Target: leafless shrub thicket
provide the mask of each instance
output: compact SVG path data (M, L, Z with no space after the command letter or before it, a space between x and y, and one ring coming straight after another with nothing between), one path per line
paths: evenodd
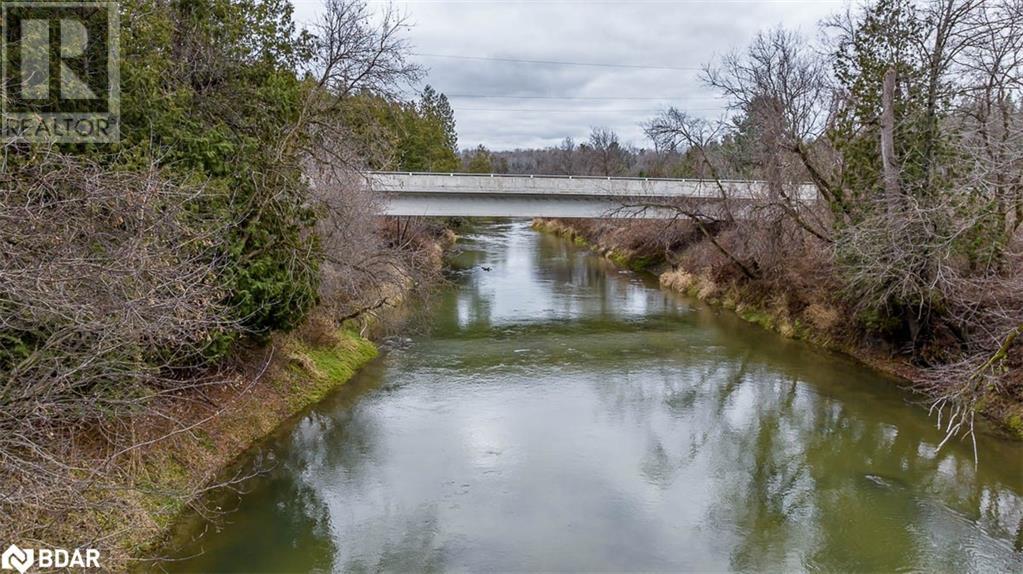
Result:
M398 291L409 290L422 297L440 273L431 235L438 231L422 221L409 220L389 225L374 216L381 211L383 198L376 194L362 168L369 162L381 159L382 148L356 149L343 112L346 98L361 92L392 98L400 97L403 88L419 79L423 70L406 60L410 47L401 34L408 25L407 18L388 4L382 14L374 15L365 2L330 0L321 21L317 25L317 56L310 71L317 78L317 89L311 90L303 114L308 119L304 169L311 191L311 200L317 211L317 234L323 249L320 296L331 320L344 320L399 304ZM374 120L360 117L360 124L373 126Z
M647 124L647 133L660 149L681 151L703 164L705 176L719 184L720 200L733 208L678 209L685 218L724 230L714 247L751 280L790 277L799 260L822 257L842 288L834 302L854 311L866 328L884 331L922 368L920 386L933 397L943 425L952 435L972 431L973 410L988 396L1023 398L1006 371L1023 326L1023 267L1019 256L1023 243L1023 1L934 0L922 3L882 0L849 11L827 22L824 44L814 46L781 29L759 35L745 51L732 54L704 72L705 81L726 95L737 114L714 123L672 108ZM720 185L724 178L759 179L767 189L747 210ZM819 200L806 201L794 192L799 182L812 182Z
M53 542L54 533L77 537L62 521L121 515L106 510L130 506L124 499L136 495L145 472L144 451L172 436L185 435L220 412L209 397L228 390L227 382L252 386L267 366L224 364L225 350L245 334L236 309L227 308L226 262L231 228L240 224L224 213L249 214L272 204L282 192L271 173L253 173L252 178L265 178L271 191L235 210L234 199L201 185L185 185L155 158L149 168L136 168L137 160L103 156L97 163L80 156L39 149L6 159L0 170L0 400L0 516L0 540ZM303 235L293 246L295 261L321 269L320 296L333 324L395 303L401 288L425 288L438 270L432 228L417 221L388 226L378 217L379 203L360 171L367 150L352 149L340 113L347 95L363 90L392 96L419 71L405 62L407 47L400 37L405 22L391 10L378 22L365 2L330 0L315 46L316 55L300 117L262 152L279 157L281 169L295 171L288 158L300 157L305 178L286 190L316 213L315 237ZM182 73L197 90L237 63L225 49L199 42L180 46ZM125 524L85 524L81 536L102 536L99 546L107 549L124 531L138 526L129 520ZM186 498L196 493L174 492L160 495ZM89 541L64 539L59 546Z
M0 485L0 507L54 511L90 508L98 501L84 498L85 487L102 485L108 457L131 446L130 423L154 398L208 382L208 375L197 375L204 353L231 324L224 306L216 259L222 230L188 215L188 208L204 191L173 185L155 168L139 172L113 172L98 165L64 155L51 154L27 167L0 171L0 281L0 334L6 339L0 359ZM28 534L43 524L21 523Z
M800 175L805 173L794 152L780 143L783 134L772 131L768 142L751 142L753 149L723 150L719 143L732 128L727 124L694 117L676 109L671 109L646 125L646 133L660 149L685 150L696 158L715 197L710 199L669 201L662 205L676 211L681 219L692 222L703 234L715 251L750 280L771 280L781 284L789 282L804 269L793 269L792 261L806 255L811 248L816 249L831 242L829 228L830 214L819 206L800 197L802 190ZM771 176L758 185L735 184L725 180L744 176L750 179L756 177L737 171L735 154L743 154L743 160L769 171ZM762 109L760 114L751 116L750 122L762 121L777 126L777 121L764 119L769 114ZM724 230L738 230L725 236L719 237ZM759 130L760 123L753 123L752 129ZM765 100L755 98L755 107Z
M439 230L422 220L407 218L389 224L372 215L380 212L384 198L371 190L372 182L366 175L331 159L345 152L335 148L323 157L311 157L307 163L306 173L311 185L312 198L317 210L317 232L323 251L323 262L321 266L321 305L332 320L340 321L366 314L375 315L381 310L396 306L407 296L424 297L440 277L439 253L435 251L435 240Z

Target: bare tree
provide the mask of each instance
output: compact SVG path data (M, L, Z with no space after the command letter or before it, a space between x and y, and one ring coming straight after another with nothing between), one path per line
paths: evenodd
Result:
M407 18L388 3L376 18L365 0L328 0L324 14L314 28L316 32L311 65L306 73L315 80L315 88L308 91L299 119L281 142L282 149L297 139L308 153L320 153L328 149L336 149L337 145L321 145L316 139L321 137L335 140L348 133L341 116L346 99L358 93L366 93L399 100L405 89L421 77L422 68L407 59L411 48L402 34L409 26ZM357 155L341 153L334 157L335 162L357 160ZM361 165L353 163L348 168L357 169Z
M576 158L577 152L577 146L572 138L566 137L554 152L556 156L556 168L558 173L568 175L578 174L577 160Z
M438 254L431 251L431 234L437 234L436 228L422 222L409 220L392 227L382 224L378 217L385 199L372 191L372 182L364 173L367 150L354 148L341 110L349 96L360 92L393 99L400 98L403 89L420 78L422 69L408 61L409 45L401 34L408 27L407 18L388 3L375 23L367 3L362 0L329 0L317 31L316 55L314 72L318 77L317 88L311 91L305 134L310 141L305 148L305 172L312 190L311 199L318 212L317 234L323 246L325 260L322 272L321 299L333 318L339 321L400 303L399 290L380 288L387 285L396 285L416 290L420 294L437 279L439 268Z
M630 166L630 153L620 141L616 133L608 128L595 127L591 131L588 142L589 142L588 151L590 155L590 172L595 175L612 176L621 176L625 174Z
M366 2L362 0L327 0L325 13L316 27L317 37L313 73L318 79L318 85L328 90L335 96L342 98L358 91L365 91L399 98L406 83L419 77L422 69L406 60L411 47L401 33L408 28L408 19L389 4L385 6L377 24L373 22L373 16Z
M992 198L995 203L997 222L1005 228L1006 240L994 246L999 251L1023 224L1023 74L1023 1L1014 0L1004 2L982 3L967 15L963 31L958 31L963 48L955 54L955 64L964 80L964 88L959 99L959 112L947 128L959 134L955 145L960 154L968 160L971 168L966 178L965 187L976 193Z
M776 28L768 33L759 33L744 52L734 52L726 56L718 67L705 67L704 78L709 85L718 89L727 97L732 107L742 113L750 123L755 139L754 161L764 169L763 174L769 185L771 203L779 207L814 236L825 240L829 234L824 222L813 213L805 213L804 204L789 192L794 184L800 184L808 179L816 185L821 195L829 204L833 213L843 213L842 197L828 164L832 158L827 154L822 158L818 149L823 143L823 136L831 120L833 101L826 61L813 51L798 35Z

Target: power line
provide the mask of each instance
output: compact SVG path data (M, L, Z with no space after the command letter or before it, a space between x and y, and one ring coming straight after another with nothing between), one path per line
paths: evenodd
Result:
M415 56L431 58L440 58L466 60L489 61L521 63L549 65L600 67L633 69L679 71L699 71L703 68L694 67L651 66L610 63L577 62L563 61L519 59L513 58L489 57L444 54L411 53Z
M618 100L627 101L669 101L692 100L725 99L719 96L685 97L642 97L620 96L602 96L598 97L576 96L548 96L526 95L507 95L485 94L445 94L449 98L471 99L482 98L505 99L525 99L548 100L576 100L599 101L614 101Z
M629 0L629 3L644 4L673 4L677 5L718 4L813 4L819 3L843 5L844 0ZM619 5L623 4L622 0L412 0L412 2L420 4L487 4L496 5L508 3L513 4L583 4L587 5L602 4ZM391 0L368 0L372 3L387 3Z
M660 113L665 109L615 109L611 108L593 109L531 109L523 108L519 109L511 108L486 108L464 107L456 107L454 110L456 114L461 111L509 112L526 112L549 113ZM724 108L686 108L687 111L724 111Z

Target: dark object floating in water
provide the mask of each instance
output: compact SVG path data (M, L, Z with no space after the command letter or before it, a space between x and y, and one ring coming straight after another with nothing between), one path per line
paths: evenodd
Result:
M885 476L873 474L866 474L862 477L878 488L879 487L891 490L892 489L902 489L906 487L906 484L901 480L892 476Z
M481 266L481 269L486 272L488 272L492 271L492 267L486 266Z

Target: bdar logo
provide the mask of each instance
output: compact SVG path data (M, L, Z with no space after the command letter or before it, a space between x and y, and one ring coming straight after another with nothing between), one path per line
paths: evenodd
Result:
M20 574L24 574L34 566L42 570L57 569L83 569L100 568L100 550L93 548L68 550L61 548L49 548L23 549L13 544L0 556L0 570L17 570Z
M0 567L5 570L16 570L23 574L33 565L34 559L34 551L31 549L24 550L13 544L0 556Z

